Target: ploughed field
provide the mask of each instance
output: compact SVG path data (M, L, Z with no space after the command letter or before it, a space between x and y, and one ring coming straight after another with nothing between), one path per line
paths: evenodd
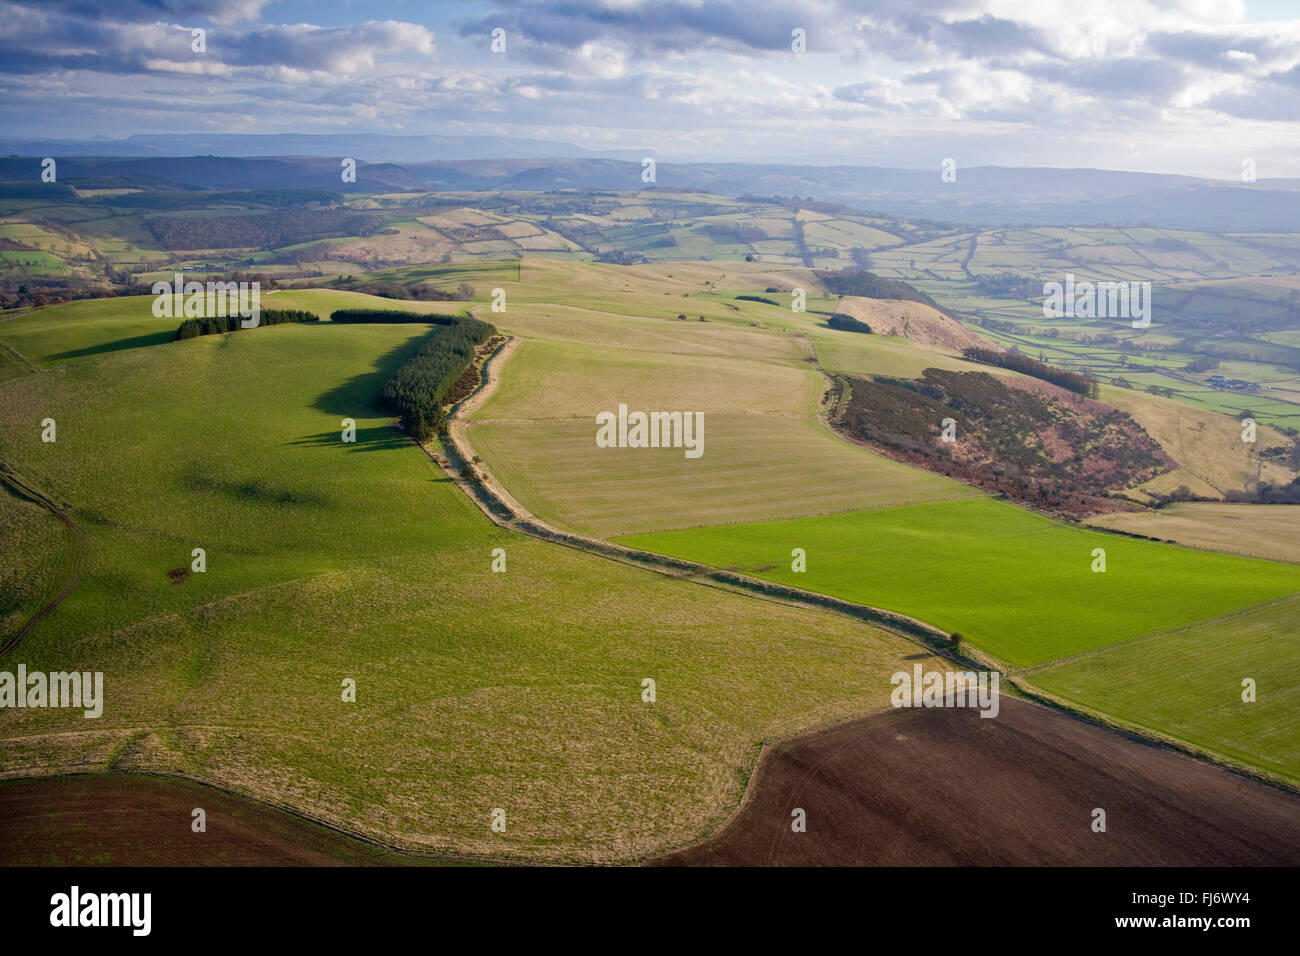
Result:
M1300 865L1300 797L1033 704L1004 697L997 718L985 719L974 708L903 709L858 720L777 745L764 755L741 810L708 841L654 860L657 865L1064 865L1087 866ZM805 811L806 831L793 832L795 810ZM1098 808L1105 813L1105 832L1093 830Z
M308 821L287 812L178 778L120 774L96 774L0 782L0 861L9 866L324 866L435 862L430 858L400 855ZM194 831L194 809L204 810L204 831Z

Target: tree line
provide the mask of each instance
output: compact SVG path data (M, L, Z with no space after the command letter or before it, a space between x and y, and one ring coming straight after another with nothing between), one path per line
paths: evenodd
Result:
M421 313L403 310L355 309L346 309L333 311L329 319L334 323L375 323L380 324L413 323L444 325L452 325L465 320L457 316L448 314Z
M229 316L218 316L187 319L181 323L176 332L174 340L180 340L213 334L223 334L241 329L242 318L237 314ZM306 310L260 310L258 327L290 323L318 322L320 317Z
M475 319L453 317L451 324L440 324L411 359L398 369L385 385L381 395L381 404L399 414L403 429L418 442L425 442L447 427L442 401L461 374L473 359L476 348L497 331L493 325ZM422 316L427 320L434 317Z
M963 357L969 360L1012 370L1055 384L1077 394L1093 398L1097 397L1097 382L1083 375L1050 366L1022 354L977 347L969 347L963 350Z

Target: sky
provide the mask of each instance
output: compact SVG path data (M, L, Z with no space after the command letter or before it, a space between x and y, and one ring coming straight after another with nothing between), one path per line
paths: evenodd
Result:
M663 160L936 167L947 157L959 165L1089 167L1239 178L1244 159L1254 160L1258 178L1300 177L1300 0L722 0L505 0L482 2L263 0L0 0L0 139L122 137L139 132L478 134L529 137L590 148L643 150ZM193 50L193 29L205 30L205 50ZM493 52L493 31L504 31L504 50Z

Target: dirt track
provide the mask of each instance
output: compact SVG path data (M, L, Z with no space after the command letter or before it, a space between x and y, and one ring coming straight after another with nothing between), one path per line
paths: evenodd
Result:
M651 862L658 865L1300 865L1300 797L1042 707L1002 696L1000 716L986 720L970 709L899 709L789 741L766 751L737 816L710 840ZM792 833L792 809L806 810L807 832ZM1091 830L1094 807L1106 810L1106 833Z

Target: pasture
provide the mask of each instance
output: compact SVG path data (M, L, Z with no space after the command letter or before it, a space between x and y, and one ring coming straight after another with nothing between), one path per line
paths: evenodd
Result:
M757 577L907 614L953 632L1015 668L1037 664L1200 621L1300 591L1300 569L1284 564L1220 555L1079 529L994 499L980 498L883 508L846 514L621 537L621 544L741 571ZM792 549L806 551L807 570L792 571ZM1092 571L1096 547L1105 550L1106 572Z
M809 365L809 345L798 336L735 324L626 317L657 298L641 287L653 278L635 267L623 270L630 289L608 295L619 303L580 309L549 304L550 290L543 288L541 306L527 301L491 318L524 340L503 369L498 389L470 418L465 436L487 467L528 511L560 527L600 536L663 529L809 515L978 494L967 486L893 462L839 438L817 420L827 380ZM703 455L688 460L680 448L600 448L596 443L596 415L622 404L631 410L700 412L704 421ZM595 268L568 263L565 273L578 273ZM759 303L756 308L782 314L780 310ZM812 316L796 316L809 327Z

